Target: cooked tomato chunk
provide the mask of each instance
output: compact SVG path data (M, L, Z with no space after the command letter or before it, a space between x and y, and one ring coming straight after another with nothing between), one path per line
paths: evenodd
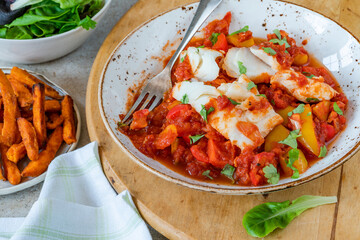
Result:
M133 120L130 126L130 129L134 130L135 129L139 129L144 128L148 125L147 120L147 116L149 115L149 111L148 109L144 109L142 110L141 110L134 112L133 116Z

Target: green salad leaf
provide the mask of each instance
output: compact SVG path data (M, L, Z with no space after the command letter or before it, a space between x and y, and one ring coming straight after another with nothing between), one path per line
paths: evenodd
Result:
M24 6L30 5L29 9L21 16L13 20L10 24L4 25L0 25L0 38L13 39L28 39L48 37L66 32L76 28L81 27L87 30L95 28L96 22L91 19L102 7L104 0L25 0L19 0L14 3Z
M284 228L296 217L309 208L313 208L321 205L328 204L337 203L337 197L335 196L326 197L322 196L317 196L305 195L296 199L290 203L290 201L278 202L270 202L259 205L253 208L244 215L242 223L248 234L252 236L261 238L266 236L277 228Z

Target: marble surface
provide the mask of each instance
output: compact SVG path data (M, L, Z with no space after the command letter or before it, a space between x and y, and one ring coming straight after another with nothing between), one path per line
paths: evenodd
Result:
M67 91L73 98L80 110L82 126L81 131L81 136L77 147L81 147L90 142L86 125L85 114L85 99L87 82L93 62L102 43L115 24L137 0L112 0L109 11L98 26L93 34L80 48L66 56L57 60L41 64L29 65L15 65L37 72L42 73ZM38 199L42 185L42 183L20 192L4 196L0 196L0 217L22 217L26 216L34 202ZM154 239L165 239L163 236L150 227L149 228ZM0 61L0 67L13 67L15 64Z

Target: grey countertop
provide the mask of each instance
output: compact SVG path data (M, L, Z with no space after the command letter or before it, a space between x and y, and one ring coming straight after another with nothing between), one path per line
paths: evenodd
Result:
M57 60L41 64L29 65L21 65L17 64L16 66L25 68L37 72L42 73L67 91L73 98L80 110L82 127L81 128L81 136L77 147L81 147L90 142L86 124L85 113L85 103L87 82L93 62L101 45L106 37L113 27L119 20L137 0L113 0L108 12L96 29L92 35L80 48L66 56ZM25 217L28 213L33 204L38 198L42 187L42 183L20 192L4 196L0 196L0 217ZM163 236L150 227L149 228L154 239L165 239ZM13 67L15 64L0 61L0 67Z

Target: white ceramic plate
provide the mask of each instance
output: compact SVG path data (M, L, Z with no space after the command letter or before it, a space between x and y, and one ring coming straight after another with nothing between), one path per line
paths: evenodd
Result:
M41 175L37 177L33 178L31 177L23 178L21 183L17 185L13 185L6 181L0 181L0 195L5 195L17 192L25 189L35 185L45 180L46 172ZM80 114L78 108L74 102L75 119L76 129L76 136L77 142L73 143L74 144L68 145L63 142L58 151L56 156L66 153L75 149L80 136L81 123ZM53 88L58 91L60 95L64 96L69 94L65 90L61 88L57 85L41 74L37 73L27 70L27 71L40 79ZM22 170L27 164L29 160L25 159L18 162L19 169ZM9 74L11 69L12 68L1 68L5 74Z
M284 2L268 0L224 0L222 4L218 7L203 26L212 20L222 18L226 12L231 11L233 15L229 33L235 31L248 24L254 36L265 38L267 33L271 33L273 29L284 29L299 43L308 38L308 43L305 47L309 52L314 54L335 76L349 99L349 105L346 115L348 126L337 139L325 158L317 162L296 180L289 178L280 180L278 184L255 187L232 185L222 185L194 180L170 170L159 162L146 156L136 149L128 138L116 129L116 123L119 119L118 114L126 112L126 103L129 96L128 90L135 85L139 85L144 78L154 76L162 70L162 65L154 56L158 57L167 56L178 46L178 39L182 37L196 10L197 3L178 8L158 16L145 23L126 37L117 47L109 58L108 62L103 71L99 87L99 105L103 120L109 132L115 141L139 164L155 174L168 180L191 188L225 194L242 194L263 193L286 188L310 181L334 169L350 158L359 149L360 127L360 58L360 43L352 34L330 19L320 14L299 6ZM177 44L166 48L164 53L163 47L169 42Z

